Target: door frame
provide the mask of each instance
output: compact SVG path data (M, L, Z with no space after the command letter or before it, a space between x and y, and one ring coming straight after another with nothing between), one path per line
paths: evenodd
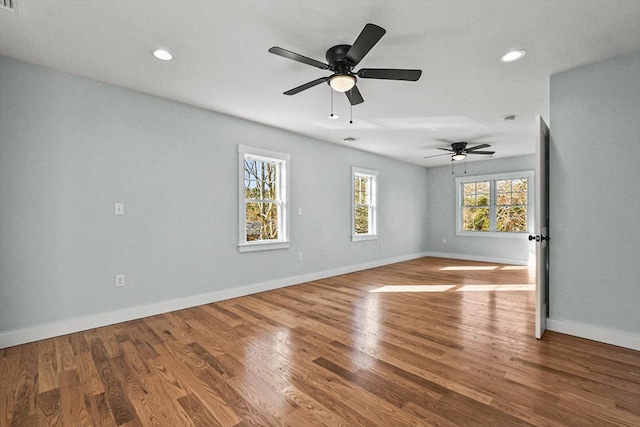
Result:
M535 169L535 198L534 239L536 247L536 280L535 303L535 337L541 339L546 329L546 322L549 312L549 240L549 137L549 128L541 116L537 115L536 119L537 135Z

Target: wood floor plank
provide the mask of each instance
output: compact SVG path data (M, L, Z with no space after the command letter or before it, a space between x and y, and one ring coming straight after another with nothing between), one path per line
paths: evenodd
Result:
M11 426L30 425L27 423L36 418L36 398L38 387L38 346L34 343L23 345L22 347L20 362L18 369L19 372L15 386L15 391L11 413Z
M62 415L60 397L60 389L53 389L38 394L36 397L36 405L38 425L45 426L55 426L62 425L63 420Z
M70 370L76 370L75 356L72 343L69 335L54 340L57 358L56 363L59 373Z
M55 343L53 339L38 341L39 364L38 375L38 392L41 393L58 388L59 388L58 371L57 361L58 360Z
M209 411L202 403L196 395L190 393L178 399L179 403L186 412L192 421L194 426L199 427L210 427L223 426Z
M90 415L86 407L78 373L76 370L66 370L60 373L60 402L62 414L62 420L67 424L73 424L79 427L87 427L93 425Z
M93 425L96 426L115 427L117 425L109 406L107 400L105 393L95 394L97 395L89 395L85 394L84 402L90 416Z
M80 386L84 394L91 395L97 395L105 392L104 386L98 374L95 362L92 357L91 353L81 353L76 356L75 361L80 384Z
M427 257L126 322L0 350L0 427L50 425L134 427L164 425L245 427L250 426L355 426L359 427L426 426L640 426L640 352L548 331L539 341L534 338L534 293L521 287L535 282L534 270L521 266Z
M118 357L111 360L113 369L115 370L132 406L143 425L189 425L187 417L181 417L182 410L164 394L164 390L160 387L155 387L152 381L144 380L145 371L140 369L132 368L132 364L127 361L122 357ZM130 352L126 355L130 356ZM121 347L124 352L125 349Z
M85 336L83 332L77 332L69 335L74 354L76 356L82 353L89 353L89 348Z
M117 376L115 371L108 356L106 348L100 338L94 338L90 345L91 352L97 371L105 390L106 399L114 417L116 424L119 425L136 420L138 418L135 410L131 403L130 398L125 392L121 383Z
M347 420L332 412L331 409L326 407L294 386L288 384L282 391L287 397L297 405L298 409L290 413L296 415L288 419L295 425L300 425L306 423L310 423L319 426L340 426L347 427L352 425Z
M214 415L219 421L225 425L234 425L242 421L232 408L217 392L215 385L219 382L219 378L213 370L208 369L202 365L194 364L191 358L193 354L186 345L182 347L173 346L168 343L163 344L155 347L166 362L168 367L177 373L176 376L180 378L185 384L188 391L198 396L199 400L203 403L210 413Z
M0 425L5 426L10 425L15 402L16 392L20 371L20 363L21 357L20 353L14 352L11 353L5 352L2 358L0 358Z

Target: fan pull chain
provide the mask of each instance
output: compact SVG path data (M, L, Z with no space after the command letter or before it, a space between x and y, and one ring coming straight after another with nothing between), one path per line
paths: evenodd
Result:
M464 172L466 175L467 171L466 167L467 165L466 157L465 155L464 162Z
M451 174L454 174L454 161L452 157L451 162Z
M329 89L331 94L330 97L330 105L331 103L330 116L328 116L332 119L334 118L334 114L333 99L333 91L331 88Z
M353 110L351 102L350 103L350 119L349 123L352 124L353 124L353 116L352 112Z

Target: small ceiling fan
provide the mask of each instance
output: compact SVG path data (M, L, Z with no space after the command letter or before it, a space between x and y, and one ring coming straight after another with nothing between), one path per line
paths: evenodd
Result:
M351 105L355 105L365 102L356 84L358 78L416 81L420 78L422 71L418 69L362 68L358 71L354 71L354 68L383 36L387 31L375 24L367 23L352 45L345 44L333 46L327 50L326 55L327 64L275 46L269 49L269 52L295 61L333 72L331 76L319 78L284 92L285 95L292 95L326 82L336 91L345 93Z
M495 154L495 151L481 151L482 149L491 147L489 146L491 145L484 143L473 147L467 148L468 142L460 142L455 142L451 143L451 148L445 148L437 147L437 149L447 151L448 153L434 155L423 157L424 159L448 155L451 155L452 162L453 161L465 159L467 154L491 155Z

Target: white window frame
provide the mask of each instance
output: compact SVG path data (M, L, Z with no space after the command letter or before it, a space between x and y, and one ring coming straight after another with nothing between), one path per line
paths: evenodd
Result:
M238 157L239 179L238 183L239 205L239 240L238 247L240 252L247 252L280 249L285 249L290 247L290 220L288 196L289 182L290 155L285 153L243 145L238 145ZM278 164L278 190L276 190L278 207L278 239L263 241L246 241L246 214L245 181L244 169L245 165L245 159L253 159L265 161L274 162Z
M534 170L527 170L524 171L473 176L456 177L455 181L456 191L456 235L463 236L490 237L498 237L527 238L528 234L533 233L534 227ZM517 179L524 178L528 179L527 186L527 231L521 232L504 232L496 231L496 181ZM463 230L463 203L464 197L462 188L464 183L479 182L482 181L490 181L490 202L489 206L490 223L490 227L489 231L477 231Z
M378 199L377 195L378 191L378 171L352 166L351 181L351 233L353 242L377 239L378 237L377 219L378 215ZM355 181L356 177L364 177L368 178L370 186L368 206L369 208L369 219L368 223L369 227L368 233L356 233L355 228L356 201L355 196Z

